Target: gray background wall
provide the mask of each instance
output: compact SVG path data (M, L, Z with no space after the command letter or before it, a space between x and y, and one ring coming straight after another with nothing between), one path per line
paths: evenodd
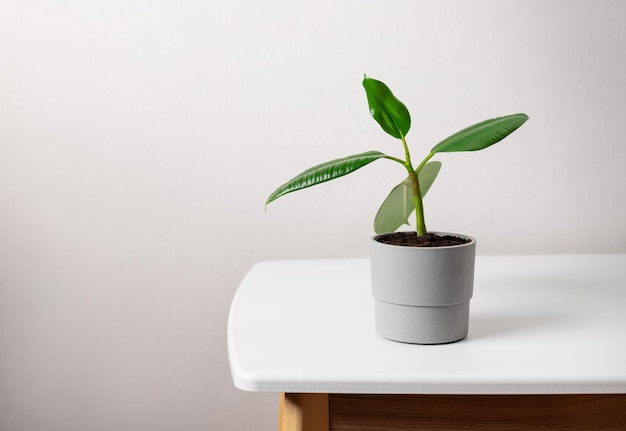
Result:
M626 252L624 147L626 100L626 60L624 52L626 3L619 1L208 1L179 0L47 1L24 0L0 3L0 429L4 431L70 430L270 430L276 427L277 395L245 393L232 388L226 353L226 322L229 305L238 283L253 263L264 259L365 257L374 213L389 189L404 176L401 167L382 161L340 181L282 199L264 211L264 199L277 185L311 164L373 148L400 155L402 149L370 119L360 81L364 73L387 82L413 113L409 142L417 155L454 131L485 118L523 111L532 120L505 142L483 153L442 155L443 171L426 200L428 228L464 232L478 237L480 254Z

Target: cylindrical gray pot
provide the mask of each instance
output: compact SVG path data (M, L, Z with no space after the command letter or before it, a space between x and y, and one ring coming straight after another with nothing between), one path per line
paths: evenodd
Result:
M372 289L375 300L375 319L377 332L384 337L396 341L419 344L435 344L448 343L460 340L467 336L469 321L469 305L473 292L473 286L476 242L474 238L465 235L434 232L438 235L452 235L468 239L468 243L456 246L436 247L411 247L386 244L378 241L383 235L374 236L371 241L371 263Z

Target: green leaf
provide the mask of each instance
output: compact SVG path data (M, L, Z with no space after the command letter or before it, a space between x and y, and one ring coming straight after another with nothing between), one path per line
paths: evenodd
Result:
M396 98L388 87L380 81L365 76L363 82L371 115L378 122L385 132L396 138L400 139L408 133L411 121L409 112L405 105Z
M272 193L266 201L266 205L284 195L292 192L335 179L353 172L374 161L388 156L386 154L376 151L370 151L326 162L306 170L290 180L281 186Z
M466 151L474 151L483 149L496 143L503 139L522 125L529 117L525 114L521 113L507 116L490 119L476 124L466 128L452 135L440 142L432 148L431 153Z
M408 224L408 218L414 210L413 194L411 182L409 177L393 188L379 209L374 222L374 230L377 234L393 232L404 224ZM438 174L441 167L441 163L437 161L426 164L421 170L418 175L422 197L425 196Z

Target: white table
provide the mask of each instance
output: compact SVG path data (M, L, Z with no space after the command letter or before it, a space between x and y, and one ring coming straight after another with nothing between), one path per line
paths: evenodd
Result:
M379 413L411 399L421 406L442 401L460 411L479 399L489 404L489 416L494 414L505 399L508 406L520 403L517 414L538 415L537 399L565 410L545 414L567 414L565 427L544 429L579 429L570 420L601 420L595 417L569 418L591 406L604 422L594 422L593 429L626 429L626 254L611 255L478 256L476 266L474 296L471 303L470 332L466 339L453 344L428 346L402 344L383 339L375 333L368 259L269 261L256 264L242 282L233 300L228 323L228 341L230 364L235 386L243 390L287 393L282 414L311 402L332 418L315 429L372 429L368 428L340 428L344 413L333 414L333 404L352 411L367 403ZM491 429L484 424L477 428L460 428L457 423L448 429ZM365 410L357 413L362 420L369 413ZM337 427L332 424L333 416L340 418ZM419 412L428 421L427 412Z

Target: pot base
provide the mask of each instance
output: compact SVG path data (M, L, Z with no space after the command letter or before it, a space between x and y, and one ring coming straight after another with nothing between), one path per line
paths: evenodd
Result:
M414 344L443 344L458 341L466 337L468 333L469 309L470 301L444 306L416 306L395 304L375 299L375 311L376 329L379 334L385 338L396 341Z

